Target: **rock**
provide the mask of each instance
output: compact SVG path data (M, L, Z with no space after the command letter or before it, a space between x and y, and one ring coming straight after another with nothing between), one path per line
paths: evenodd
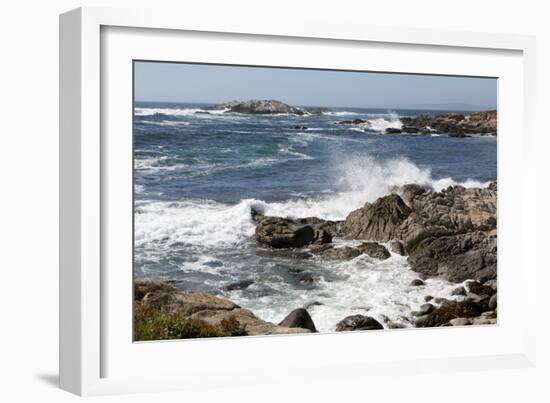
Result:
M385 242L395 238L400 238L401 232L401 225L412 211L397 194L392 194L378 199L372 204L368 203L364 206L350 213L347 217L343 225L343 232L348 236L355 239L366 239L381 242Z
M402 132L413 133L446 133L453 137L470 137L469 134L479 134L496 135L497 131L497 110L489 111L475 112L467 115L459 113L448 113L435 115L421 114L414 117L403 117L400 119L403 125Z
M327 257L333 259L346 260L350 260L362 254L362 252L356 248L351 247L347 246L341 247L332 247L324 250L320 253L323 257Z
M402 133L402 129L394 128L387 128L385 131L386 134L398 134Z
M456 296L466 296L467 294L467 293L466 289L462 286L455 288L451 293L451 295Z
M385 260L391 256L387 249L382 245L375 242L365 242L356 248L362 253L366 254L371 257L377 259Z
M434 309L431 313L418 317L415 322L415 327L436 327L448 324L452 319L459 318L472 318L480 315L482 311L482 307L479 304L469 300L457 301L444 300L439 308Z
M469 318L454 318L456 319L452 319L448 322L453 326L465 326L470 325L472 324L472 320Z
M223 287L223 290L227 291L242 290L247 288L255 282L252 280L242 280L232 283L228 284Z
M317 332L313 321L307 310L303 308L299 308L294 310L285 317L278 325L281 326L291 328L301 328L310 330L312 332Z
M424 300L427 302L428 302L434 299L434 297L430 295L426 295L428 296L425 296Z
M423 281L420 279L415 279L411 281L410 286L423 286L425 285L424 281Z
M310 114L317 115L321 115L325 113L331 112L333 111L329 108L323 107L307 107L309 108L305 108L305 111Z
M413 313L415 316L419 316L426 315L430 313L435 309L434 305L428 303L426 304L422 304L419 309L420 310Z
M313 308L315 306L320 306L324 305L324 304L318 301L314 301L304 304L303 308L307 310Z
M301 224L293 220L276 217L264 217L258 224L256 228L256 240L261 243L268 245L274 248L278 248L301 247L315 242L315 232L312 226Z
M170 293L177 291L177 289L165 282L156 279L144 278L136 278L134 281L134 300L139 301L143 299L145 295L151 292L156 291L162 291Z
M220 327L224 321L235 321L250 335L284 334L297 333L310 333L310 330L301 328L290 328L273 324L262 320L249 311L226 299L204 293L181 291L157 280L145 279L139 279L134 282L134 288L142 290L149 286L148 291L140 300L135 302L145 309L179 316L183 319L199 319L212 326Z
M345 120L337 122L339 124L363 124L368 122L367 120L356 118L357 119L349 120Z
M389 329L398 329L407 328L407 325L403 323L399 322L388 322L387 327Z
M465 286L471 294L472 293L476 294L480 296L485 296L489 297L495 294L495 290L491 287L483 284L478 281L466 281Z
M375 319L371 317L357 314L355 315L349 316L340 321L336 326L336 331L345 331L368 330L376 330L383 329L383 326Z
M389 242L389 247L391 251L399 255L403 256L407 255L406 254L403 243L400 241L396 239L394 239Z
M414 271L430 276L442 277L453 282L461 282L471 278L482 281L496 278L496 269L497 249L496 237L483 232L476 232L449 236L430 236L420 242L413 248L407 248L409 255L408 261Z
M495 294L490 297L490 299L488 305L489 308L494 311L497 307L497 294Z
M307 128L306 126L302 125L294 125L289 127L291 128L289 129L296 130L306 130Z
M496 291L497 289L497 281L496 279L492 279L485 282L484 285L490 287L494 290Z
M485 318L479 317L481 318L476 318L472 319L472 325L492 325L497 323L496 319L491 319Z
M233 101L216 106L215 109L220 110L226 110L229 112L233 112L247 114L287 114L302 115L304 114L303 110L283 103L275 100L247 100L245 101Z
M402 128L402 132L405 133L419 133L421 129L417 127L409 126L403 126Z

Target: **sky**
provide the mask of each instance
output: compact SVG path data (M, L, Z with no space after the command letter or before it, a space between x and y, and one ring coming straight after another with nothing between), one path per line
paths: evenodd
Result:
M134 88L136 101L206 103L221 103L233 100L258 99L275 99L291 105L304 106L434 109L479 110L496 108L497 96L497 80L493 78L482 78L404 74L273 68L176 63L144 62L135 62Z

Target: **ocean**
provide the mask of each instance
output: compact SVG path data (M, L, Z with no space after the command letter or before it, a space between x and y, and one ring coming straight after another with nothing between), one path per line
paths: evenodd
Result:
M335 108L318 115L249 115L209 110L209 104L137 103L134 110L134 276L170 280L179 288L223 296L250 310L262 319L277 323L295 308L307 306L318 330L332 331L338 321L351 314L369 315L384 323L391 321L410 327L411 313L424 303L425 295L449 298L456 285L439 279L427 279L425 287L410 287L410 281L419 277L409 268L405 257L395 254L383 262L363 255L349 261L333 261L320 258L298 259L271 252L256 244L253 236L255 228L250 212L252 207L267 215L295 218L313 216L339 221L352 211L389 193L398 186L409 183L428 185L439 190L451 185L484 186L497 179L497 139L492 136L475 136L468 138L452 138L445 135L383 134L387 128L401 128L400 117L423 113L438 114L446 111ZM243 280L253 281L249 288L226 291L224 286ZM356 118L368 120L364 125L344 125L336 122ZM335 243L355 245L361 242L335 239Z

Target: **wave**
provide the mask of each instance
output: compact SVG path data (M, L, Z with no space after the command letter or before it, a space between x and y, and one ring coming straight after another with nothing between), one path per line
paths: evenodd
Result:
M187 126L192 124L190 122L182 121L171 121L167 120L159 121L154 121L142 120L137 123L143 124L147 124L161 126L169 126L167 127L176 126L174 127L181 126Z
M349 160L340 164L334 169L336 192L330 195L324 194L316 197L294 198L280 202L270 202L254 199L245 199L234 205L202 200L189 200L178 202L162 202L142 203L136 207L135 246L143 246L151 242L169 245L173 243L206 247L233 246L244 241L254 233L255 228L250 212L252 207L266 215L293 218L314 216L325 219L342 220L352 211L393 191L400 186L410 183L415 183L430 187L437 191L452 185L461 185L467 187L485 187L489 184L470 179L460 183L450 178L434 179L429 169L420 168L409 160L402 158L380 162L370 157Z
M169 115L172 116L187 116L204 114L205 115L220 115L228 111L228 109L213 110L209 110L198 108L151 108L135 107L134 110L134 115L137 116Z
M346 116L355 115L359 115L361 114L357 112L347 111L326 111L322 112L322 115L331 116Z

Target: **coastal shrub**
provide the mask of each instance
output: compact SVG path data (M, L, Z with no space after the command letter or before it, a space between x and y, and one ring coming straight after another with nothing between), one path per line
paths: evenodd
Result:
M227 318L223 319L220 324L221 329L226 333L231 336L243 336L247 335L246 326L241 326L240 324L234 315L232 315Z
M238 336L242 336L247 334L244 328L238 322L234 316L224 319L219 326L213 326L202 320L196 319L189 319L183 318L178 314L162 312L158 310L142 306L140 303L134 303L134 340L139 341L162 340L196 338Z

